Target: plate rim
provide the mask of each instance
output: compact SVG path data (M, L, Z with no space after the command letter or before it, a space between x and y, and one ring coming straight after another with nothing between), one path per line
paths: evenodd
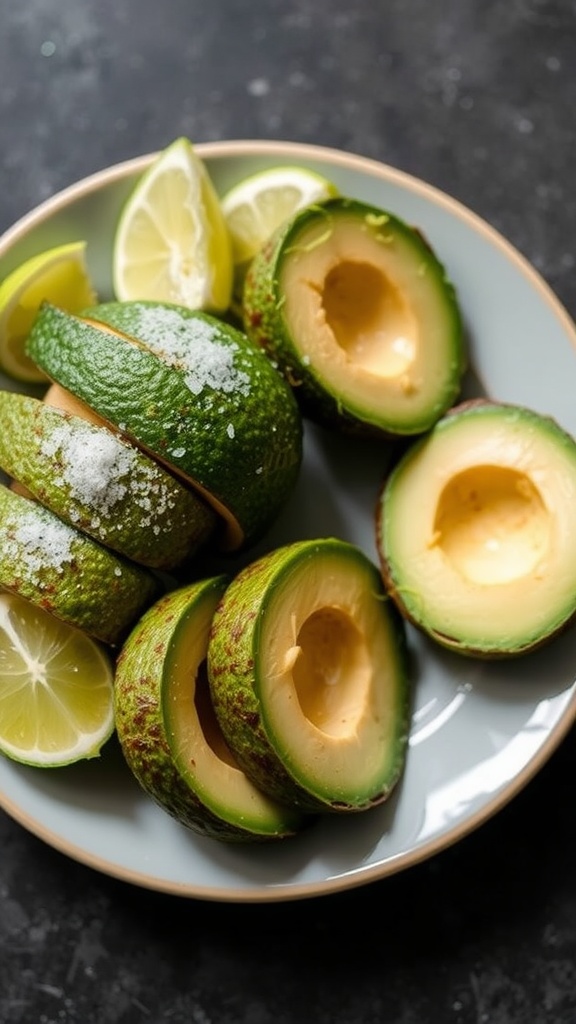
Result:
M329 895L380 881L423 862L454 845L492 818L517 796L539 772L562 743L576 721L576 691L575 687L565 708L529 762L496 795L477 810L431 840L375 864L355 867L349 871L318 881L258 885L240 889L213 885L203 886L164 879L110 862L68 840L37 820L0 789L0 808L31 834L62 854L85 866L123 882L166 894L215 902L244 903L284 902ZM246 157L280 157L285 161L288 150L291 160L318 160L370 175L414 192L468 223L473 231L485 237L511 260L550 308L576 351L576 327L567 310L550 285L523 254L497 229L459 200L421 178L374 158L332 147L289 140L236 139L195 144L194 148L202 159L213 160ZM32 229L63 208L101 188L142 172L158 154L154 151L116 163L86 176L59 190L22 216L0 235L0 260Z

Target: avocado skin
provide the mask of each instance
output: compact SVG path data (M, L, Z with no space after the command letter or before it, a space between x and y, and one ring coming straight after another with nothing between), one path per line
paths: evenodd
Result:
M184 475L228 509L239 525L240 536L229 547L247 546L259 539L281 510L297 482L302 458L302 424L299 409L290 388L264 355L242 333L205 314L164 303L109 303L83 312L93 321L67 314L46 302L42 308L27 339L27 352L46 374L153 455L165 462L174 473ZM208 325L217 343L233 348L235 366L250 379L249 394L226 395L207 384L200 396L193 394L186 382L186 368L166 363L143 339L109 331L106 324L121 332L127 317L133 322L137 306L160 318L167 312L183 325L196 323L203 335Z
M42 506L0 484L0 546L3 550L0 562L0 585L16 593L112 647L120 644L134 623L159 593L159 583L155 576L145 568L115 554L60 520ZM35 534L49 539L55 530L69 539L71 558L58 568L48 564L37 566L27 557L26 548L30 542L25 540L22 556L9 557L9 548L19 548L19 526L32 521Z
M359 437L382 437L393 440L423 433L457 400L467 362L461 314L454 287L429 243L420 230L411 227L393 214L351 198L338 196L304 209L277 230L252 261L246 275L242 300L242 312L244 329L248 337L265 351L293 388L303 415L333 430ZM345 405L338 395L333 395L315 372L313 366L304 364L295 346L282 311L284 300L279 278L282 265L293 245L297 249L299 235L313 218L324 217L329 231L330 219L344 213L350 213L363 220L384 214L387 218L387 229L408 238L419 250L419 256L442 290L450 312L452 341L452 379L432 411L410 429L396 430L371 421Z
M43 450L43 442L51 438L55 430L65 430L67 437L76 437L78 443L109 430L105 427L97 427L78 417L51 407L31 396L0 390L0 467L11 477L27 488L44 505L66 522L132 561L156 569L172 569L189 559L208 539L214 528L215 516L211 509L155 462L130 445L134 458L132 469L134 483L140 485L139 497L150 487L155 497L159 495L165 510L165 519L152 518L150 511L143 512L139 501L132 503L127 470L118 480L126 489L125 496L117 499L112 526L112 514L101 516L90 505L89 500L73 494L70 486L60 475L60 455L48 458ZM111 475L110 484L116 483L119 477ZM111 430L119 446L121 439Z
M499 412L524 419L547 431L559 445L576 452L575 441L557 422L553 417L540 414L527 407L485 398L474 398L462 401L450 408L426 435L413 441L402 454L382 484L376 505L375 523L376 543L381 574L386 589L404 619L440 646L466 658L490 661L519 657L538 650L569 629L576 621L576 608L563 620L538 637L516 642L507 647L494 645L489 642L475 643L444 634L434 629L413 611L404 599L402 583L394 567L384 544L388 492L394 487L395 482L413 458L439 432L464 418L475 416L483 417Z
M364 560L362 553L347 542L331 538L306 540L277 548L248 565L233 579L214 614L208 650L207 668L214 709L228 743L245 772L260 788L276 799L293 804L305 813L336 812L358 812L385 801L399 780L404 766L411 709L408 656L403 620L393 605L387 606L396 638L396 654L399 672L403 679L399 694L393 760L389 767L387 783L381 792L365 803L352 805L336 798L329 802L301 786L284 766L268 735L258 696L259 619L266 611L266 595L282 585L280 575L292 556L314 560L317 552L329 548L342 549ZM378 570L373 566L376 591Z
M164 665L174 640L172 626L183 614L193 601L207 599L216 602L222 595L228 582L227 576L219 576L202 580L161 597L136 624L121 651L117 663L115 683L115 712L117 733L126 762L140 785L158 806L181 824L198 834L225 842L235 843L276 840L294 834L302 823L300 816L287 809L282 827L278 822L278 831L260 834L231 820L225 820L212 811L181 775L175 763L167 737L167 730L163 714L164 686Z

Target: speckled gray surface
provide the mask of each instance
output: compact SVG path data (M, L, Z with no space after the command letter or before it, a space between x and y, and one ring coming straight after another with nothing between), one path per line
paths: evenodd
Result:
M181 133L199 142L224 138L286 138L334 146L378 158L422 177L460 199L504 233L537 267L573 315L576 308L576 4L571 0L379 0L333 1L200 0L26 0L3 2L0 38L0 231L52 192L110 163L159 148ZM570 734L539 776L503 812L457 846L410 871L354 892L299 903L253 906L188 901L136 889L72 862L43 844L0 811L0 1023L5 1024L161 1024L555 1024L576 1022L576 857L574 736Z

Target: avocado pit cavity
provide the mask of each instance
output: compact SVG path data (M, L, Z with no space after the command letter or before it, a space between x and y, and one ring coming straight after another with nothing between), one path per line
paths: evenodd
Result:
M417 356L417 327L414 316L400 291L378 266L367 262L346 259L336 263L328 272L321 286L321 302L327 327L331 333L333 342L342 350L347 360L360 370L385 378L393 378L410 372Z
M549 546L552 523L541 494L527 475L512 468L488 465L471 467L452 478L441 493L436 512L434 526L436 542L456 570L471 583L488 586L511 582L534 574Z
M332 737L343 737L353 733L364 712L368 698L371 672L369 653L364 638L348 614L335 607L325 607L316 611L305 620L298 633L297 644L289 653L289 657L296 655L291 671L293 684L303 715L321 731Z

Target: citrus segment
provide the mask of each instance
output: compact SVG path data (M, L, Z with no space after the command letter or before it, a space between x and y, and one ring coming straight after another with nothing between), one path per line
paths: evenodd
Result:
M236 293L240 292L247 265L268 240L279 226L301 209L311 204L323 201L338 194L336 186L319 174L299 166L279 166L258 172L240 181L228 191L222 199L222 208L231 238L235 280L234 289Z
M154 299L180 303L190 308L221 312L229 307L232 282L232 263L230 239L216 192L203 162L188 139L179 138L159 154L140 179L121 213L115 236L113 250L113 278L115 295L119 300Z
M0 593L0 752L13 760L40 767L54 767L97 756L114 730L113 671L109 656L95 641L14 594Z
M11 272L0 285L0 368L12 378L28 382L42 382L46 377L24 352L26 337L42 302L47 300L62 308L75 312L94 302L96 295L89 278L85 260L86 242L78 241L50 249L31 258Z

